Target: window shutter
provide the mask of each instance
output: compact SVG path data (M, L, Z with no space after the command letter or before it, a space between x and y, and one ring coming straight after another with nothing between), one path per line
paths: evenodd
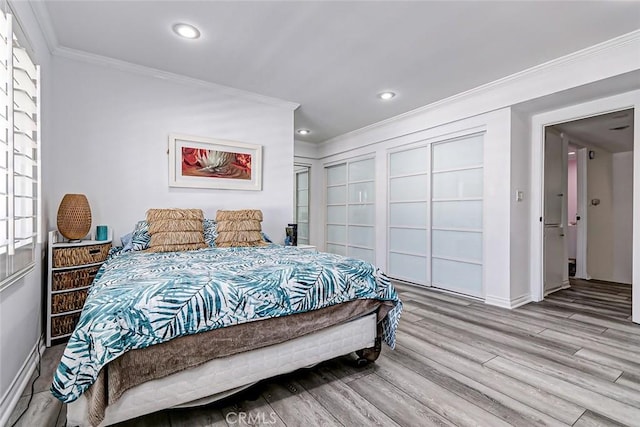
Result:
M39 67L35 65L24 47L20 46L12 28L12 15L2 13L0 17L0 69L2 77L0 86L0 288L30 269L35 263L35 254L36 244L42 242L40 220L41 216L40 191L40 157Z

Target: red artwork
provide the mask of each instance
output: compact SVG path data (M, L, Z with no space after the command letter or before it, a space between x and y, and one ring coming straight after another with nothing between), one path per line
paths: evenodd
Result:
M251 166L252 158L251 154L226 152L222 151L183 147L182 150L182 176L190 176L220 178L229 178L247 180L251 180Z

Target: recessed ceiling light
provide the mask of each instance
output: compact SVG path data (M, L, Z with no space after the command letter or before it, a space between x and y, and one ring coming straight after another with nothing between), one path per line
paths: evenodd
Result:
M385 91L378 94L378 97L383 100L389 100L395 97L397 95L393 92L389 91Z
M303 135L307 135L311 133L311 131L307 129L298 129L297 132L298 134Z
M189 24L183 23L178 23L173 26L173 31L180 36L184 38L192 39L196 39L200 37L200 31L194 26Z
M609 128L610 131L617 131L626 129L630 127L629 125L621 125L623 126L612 127L614 128Z

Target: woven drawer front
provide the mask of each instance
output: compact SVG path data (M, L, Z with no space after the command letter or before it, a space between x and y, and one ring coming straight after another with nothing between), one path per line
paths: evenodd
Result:
M64 267L68 267L101 262L107 259L111 243L76 247L62 248L53 249L53 268Z
M61 313L78 310L82 309L87 295L88 289L74 291L61 293L52 295L52 314L56 314Z
M51 318L51 334L54 338L58 336L70 334L72 333L78 321L80 316L80 312L76 313L70 314L69 315L57 316Z
M52 290L55 291L68 290L81 287L86 287L91 285L101 265L94 266L75 270L55 271L53 272L52 283Z

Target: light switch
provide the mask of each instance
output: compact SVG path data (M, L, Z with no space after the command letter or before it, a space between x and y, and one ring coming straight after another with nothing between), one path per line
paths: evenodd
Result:
M517 190L516 193L516 201L519 202L523 201L524 199L524 192L520 190Z

